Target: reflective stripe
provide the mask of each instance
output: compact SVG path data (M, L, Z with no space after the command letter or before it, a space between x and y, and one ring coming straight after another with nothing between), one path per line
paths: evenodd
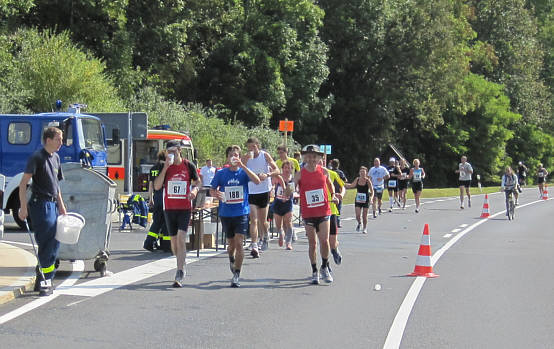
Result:
M52 265L46 268L41 268L42 272L46 274L47 273L53 272L55 269L55 264L52 264Z
M162 239L165 240L171 240L171 237L169 236L163 236Z
M432 267L430 266L432 266L430 257L428 256L417 256L416 261L416 266Z
M158 238L158 234L157 234L153 232L148 232L148 234L146 235L151 236L157 239Z

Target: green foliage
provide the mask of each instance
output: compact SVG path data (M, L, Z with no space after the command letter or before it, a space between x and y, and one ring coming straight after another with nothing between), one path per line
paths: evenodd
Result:
M14 62L9 39L6 36L0 35L0 113L28 113L27 105L30 99L31 91L25 88L23 78L21 73Z
M88 104L88 111L119 111L123 109L123 103L117 97L117 93L110 80L104 73L105 66L102 62L87 55L78 49L71 41L67 32L56 35L50 32L41 33L35 30L22 30L15 35L13 44L17 46L19 52L15 55L16 65L22 77L23 89L28 90L31 94L28 105L29 109L36 112L50 111L55 100L60 99L67 104L78 102Z

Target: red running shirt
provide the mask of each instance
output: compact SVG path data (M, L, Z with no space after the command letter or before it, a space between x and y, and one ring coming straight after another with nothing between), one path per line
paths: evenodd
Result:
M164 182L164 210L190 210L192 206L191 201L188 197L191 183L191 179L196 179L198 176L195 169L191 171L191 166L187 160L183 160L181 164L169 166L166 172Z
M303 218L308 218L330 216L331 212L327 192L327 178L321 166L317 165L315 172L310 172L304 168L302 168L299 184L300 190L300 203L301 213Z

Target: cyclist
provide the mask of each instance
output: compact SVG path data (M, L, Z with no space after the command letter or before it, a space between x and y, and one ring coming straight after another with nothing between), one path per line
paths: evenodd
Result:
M543 198L544 188L544 184L548 175L548 171L544 168L542 163L539 163L539 167L537 173L538 182L539 194L539 198Z
M509 197L511 193L516 194L516 188L518 181L517 177L510 166L505 167L505 173L502 177L501 190L505 192L506 202L506 214L509 218Z

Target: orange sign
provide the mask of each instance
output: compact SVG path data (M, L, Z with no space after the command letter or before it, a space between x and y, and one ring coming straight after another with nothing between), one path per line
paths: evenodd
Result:
M279 131L286 132L293 132L294 126L294 121L292 121L280 120L279 125Z

